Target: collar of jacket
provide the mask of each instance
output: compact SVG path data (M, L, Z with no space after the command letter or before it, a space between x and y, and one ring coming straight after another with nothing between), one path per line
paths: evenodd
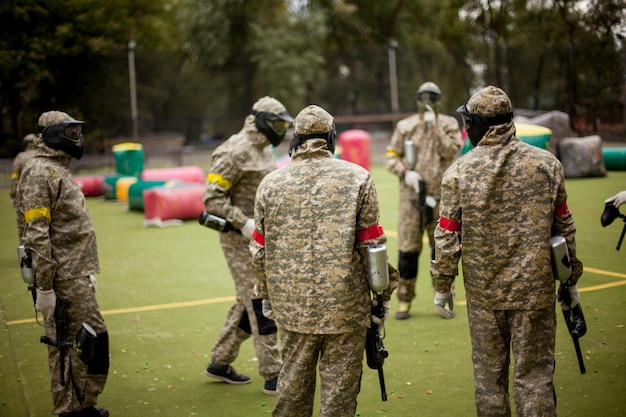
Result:
M504 145L508 143L513 139L515 139L516 129L514 122L511 122L503 124L490 127L486 134L480 141L477 146L485 146Z
M320 139L314 138L316 139L310 139L305 142L293 150L292 160L315 158L324 157L330 157L334 156L330 152L326 144L326 140L321 138Z

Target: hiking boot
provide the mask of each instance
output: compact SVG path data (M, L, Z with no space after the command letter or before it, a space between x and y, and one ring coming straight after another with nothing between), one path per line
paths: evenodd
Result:
M251 379L247 376L237 373L233 367L229 365L220 366L216 365L211 362L205 371L205 375L212 378L217 379L230 384L246 384L251 382Z
M398 320L403 320L408 318L409 316L409 311L411 304L407 302L401 302L403 301L399 302L398 309L396 313L395 318Z
M275 378L265 381L263 392L268 395L276 395L277 385L278 378L276 376Z

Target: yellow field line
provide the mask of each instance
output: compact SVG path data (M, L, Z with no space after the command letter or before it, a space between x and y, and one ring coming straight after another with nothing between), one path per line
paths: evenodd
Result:
M225 302L231 302L235 301L235 296L224 297L207 299L154 305L101 311L104 316L141 312L193 306L213 304ZM626 285L626 274L609 271L588 267L584 267L584 271L596 274L614 277L623 279L623 281L619 281L587 287L579 288L579 292L584 292L597 291L610 288ZM6 323L8 326L13 325L33 323L36 321L33 317L28 319L24 319L9 321ZM465 305L465 300L458 300L457 305Z
M200 300L173 303L135 307L102 311L103 316L141 312L157 310L203 305L235 301L235 296L227 296L229 297L224 297ZM23 324L30 323L34 323L36 319L32 318L30 319L25 319L10 321L5 324L9 325Z

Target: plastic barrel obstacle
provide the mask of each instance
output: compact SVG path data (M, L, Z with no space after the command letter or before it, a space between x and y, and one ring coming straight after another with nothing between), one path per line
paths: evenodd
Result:
M129 142L125 142L113 146L112 149L116 165L116 172L123 176L130 176L139 177L143 171L144 165L144 156L143 145L139 143Z
M524 142L542 149L548 149L549 144L552 133L550 129L542 126L523 123L515 122L516 130L516 136ZM465 154L474 147L469 139L466 140L460 154Z
M370 137L369 133L363 130L355 129L347 130L339 134L338 139L338 143L341 149L341 159L357 164L370 171Z
M145 181L139 180L129 186L128 191L128 206L129 210L144 211L143 191L154 187L163 186L168 183L165 181Z
M200 167L194 166L185 166L181 167L162 168L152 169L145 169L141 174L141 180L148 181L167 181L174 180L191 183L204 184L205 182L205 177L204 172Z
M128 197L128 191L130 186L138 181L138 177L132 177L123 177L118 180L115 185L116 191L116 199L119 201L127 201Z
M603 147L602 150L603 157L606 169L610 171L626 170L626 147Z
M188 220L192 219L196 220L205 209L203 197L205 186L198 184L186 184L178 183L173 186L169 186L155 187L143 190L144 210L144 215L146 220L150 220L159 219L163 221L174 219Z
M103 195L103 187L105 176L103 175L87 175L83 176L75 176L74 179L81 189L81 190L86 197L95 196L99 196Z

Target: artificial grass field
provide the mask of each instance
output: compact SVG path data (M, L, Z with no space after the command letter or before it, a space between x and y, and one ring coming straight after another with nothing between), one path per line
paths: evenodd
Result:
M211 349L234 298L234 287L219 245L217 232L199 226L196 221L185 221L183 225L163 228L143 228L143 212L126 212L127 205L89 197L88 203L98 239L101 267L97 297L109 328L111 365L107 386L99 404L109 409L112 417L177 416L271 416L275 398L262 394L263 379L258 375L252 340L245 342L234 365L239 372L252 376L252 384L235 386L212 380L203 375ZM619 219L605 229L599 223L605 199L626 188L626 172L611 171L603 178L567 179L569 204L577 226L578 255L586 267L579 285L588 331L580 341L588 373L580 375L574 349L560 311L558 319L555 384L559 416L626 416L626 398L623 393L626 377L626 242L619 253L615 247L624 223ZM386 324L385 345L390 354L384 366L389 401L381 402L377 372L365 366L357 412L359 416L415 417L466 417L475 415L470 344L462 281L457 279L456 319L442 320L433 307L426 248L421 258L417 298L413 303L411 319L400 322L391 317ZM45 346L38 342L44 330L35 323L31 297L20 277L16 255L17 237L14 212L6 188L0 190L0 300L2 327L0 339L0 417L36 417L49 415L52 407ZM372 168L380 200L382 224L388 236L388 249L391 262L397 266L397 179L378 165ZM392 316L396 307L395 296L392 302Z

